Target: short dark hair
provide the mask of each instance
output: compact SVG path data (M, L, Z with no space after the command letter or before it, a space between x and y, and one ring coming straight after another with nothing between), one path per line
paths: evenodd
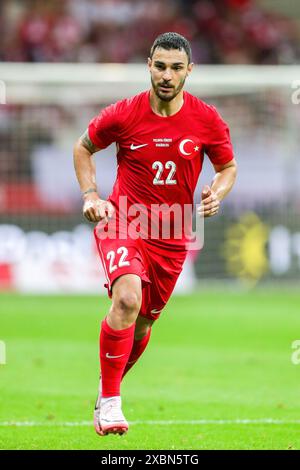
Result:
M151 48L150 53L150 58L152 59L153 54L156 48L162 48L168 50L174 49L183 50L186 52L188 59L188 63L191 63L192 57L191 47L189 42L186 38L179 34L175 32L167 32L158 36L155 40Z

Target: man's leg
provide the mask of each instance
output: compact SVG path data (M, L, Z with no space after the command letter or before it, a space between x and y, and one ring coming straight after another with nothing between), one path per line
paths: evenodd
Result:
M141 310L136 322L133 347L129 358L123 373L123 377L137 361L144 351L150 339L152 323L159 318L161 312L165 306L169 299L175 286L178 277L180 273L186 256L185 252L180 254L177 259L170 259L169 255L163 256L154 252L148 252L146 251L147 267L149 279L151 279L151 284L145 287L143 291L142 305Z
M123 374L123 378L126 374L137 361L144 351L145 350L150 339L151 331L151 327L154 321L154 320L139 315L136 321L135 329L134 334L134 340L131 352L125 368Z
M102 323L100 339L100 354L102 385L102 397L120 396L120 386L122 375L131 351L134 339L135 322L140 309L142 297L141 279L136 275L132 274L128 274L118 278L114 283L112 289L112 304L108 314Z
M101 324L100 346L101 380L102 384L100 410L99 420L100 424L100 434L115 433L120 433L124 432L128 429L128 425L121 411L120 386L123 373L131 352L134 340L135 322L141 306L142 296L142 287L140 277L134 274L126 274L116 279L112 288L112 305L107 316ZM97 433L99 429L95 426Z

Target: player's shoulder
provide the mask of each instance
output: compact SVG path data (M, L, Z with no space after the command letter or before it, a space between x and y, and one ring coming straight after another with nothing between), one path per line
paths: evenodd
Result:
M145 99L148 92L144 91L136 95L121 100L116 103L116 107L117 106L119 110L125 111L129 111L130 112L135 108L143 105Z
M207 122L211 122L215 120L219 113L214 105L207 103L199 98L185 91L185 95L187 98L189 106L191 112L195 113L198 117L199 118L204 120Z
M115 114L120 116L126 119L136 110L143 106L143 105L147 92L142 92L134 96L120 100L111 105L111 111Z

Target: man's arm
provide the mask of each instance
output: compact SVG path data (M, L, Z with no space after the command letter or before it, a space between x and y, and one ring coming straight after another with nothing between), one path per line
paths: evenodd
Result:
M235 158L226 164L222 165L218 165L214 164L214 168L216 173L212 182L211 187L207 185L203 188L201 199L201 205L198 211L199 215L206 217L210 217L217 214L219 210L220 203L231 190L235 181L237 173L237 166Z
M74 147L74 165L77 177L84 200L83 211L84 216L91 222L96 222L112 216L114 212L114 207L109 201L101 200L98 194L96 183L96 169L93 154L99 150L92 142L89 137L88 130L77 141Z

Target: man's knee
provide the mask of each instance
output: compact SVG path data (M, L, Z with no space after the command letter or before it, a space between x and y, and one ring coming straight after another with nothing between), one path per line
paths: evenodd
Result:
M133 313L138 314L141 306L142 298L142 292L141 279L135 275L129 274L119 277L115 282L113 286L113 303L112 308L116 310L122 314L131 314Z
M141 299L139 293L135 291L127 290L124 289L119 291L114 300L114 308L115 308L125 313L134 313L134 312L138 313L140 309L141 303Z
M107 316L109 326L114 329L119 330L130 327L135 321L141 307L141 301L139 297L139 293L134 291L129 290L125 290L119 289L118 292L115 292L113 298L113 302Z

